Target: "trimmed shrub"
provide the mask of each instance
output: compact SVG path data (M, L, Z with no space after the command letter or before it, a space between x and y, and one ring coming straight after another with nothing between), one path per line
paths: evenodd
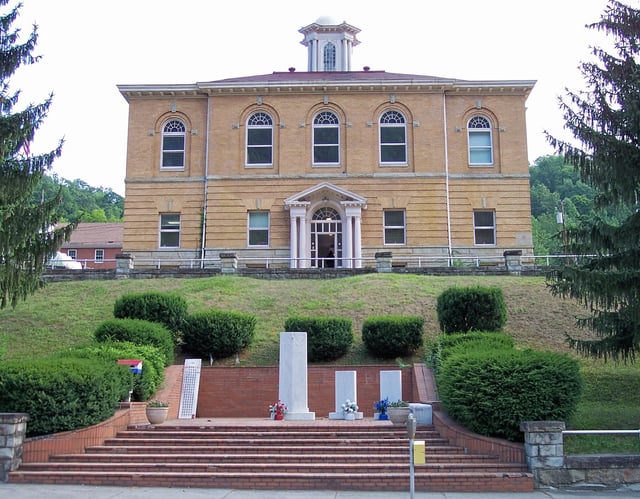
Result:
M425 347L425 362L435 373L439 372L442 361L451 355L468 351L474 351L487 350L492 351L504 349L513 349L515 345L513 338L506 333L486 332L470 332L465 333L446 335L441 335L436 338L429 341Z
M183 330L183 350L199 356L208 358L210 356L215 359L226 358L239 352L251 344L255 334L256 318L250 314L236 312L216 310L210 310L188 316L185 322Z
M130 342L139 345L149 345L157 347L163 354L165 358L164 366L167 366L173 363L174 357L174 344L171 332L166 328L160 324L140 319L113 319L102 322L93 334L98 342L116 341L114 342Z
M128 367L94 357L90 359L72 358L45 358L5 362L0 367L0 412L23 412L31 415L27 429L28 437L72 430L92 425L105 420L113 415L124 394L128 394L131 384L131 372Z
M122 296L115 301L114 308L114 317L121 318L141 319L162 324L173 333L174 342L178 340L184 321L187 316L187 303L185 299L178 295L170 293L160 292L144 292L142 293L133 293Z
M307 332L307 353L308 361L313 362L331 361L339 358L346 354L350 347L353 341L352 323L349 319L328 317L291 317L286 320L284 326L284 330L288 332Z
M415 316L374 316L366 318L362 327L362 339L365 346L370 353L376 357L386 359L400 357L408 355L421 347L423 343L423 336L424 318Z
M163 354L157 347L140 345L128 342L106 342L98 345L71 350L62 355L66 357L79 358L98 358L103 359L113 364L117 364L117 359L142 359L142 373L133 375L133 380L127 385L127 397L129 390L133 390L132 401L144 401L152 398L164 381L164 375L165 359ZM125 396L120 400L126 400Z
M575 411L582 392L582 382L579 371L579 362L567 355L550 352L523 350L473 351L452 355L443 360L440 372L437 378L440 397L449 415L470 430L483 435L508 439L512 441L522 441L523 436L519 429L521 421L568 420Z
M455 287L450 288L441 293L437 299L437 311L440 328L444 333L451 333L475 331L490 331L499 332L507 321L507 308L501 288L476 286L463 288Z

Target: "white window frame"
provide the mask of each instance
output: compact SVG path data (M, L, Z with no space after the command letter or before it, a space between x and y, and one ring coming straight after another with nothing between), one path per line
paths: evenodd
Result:
M67 255L74 260L76 260L77 256L77 250L75 249L68 249L67 251Z
M165 123L162 130L162 147L160 163L161 170L184 170L185 166L186 150L186 125L180 120L174 118ZM177 157L181 154L181 164L165 164L166 159L170 156L173 157ZM168 147L169 143L172 142L180 138L182 139L182 147L180 148Z
M256 210L254 211L249 211L247 215L247 243L248 247L268 247L270 238L270 211ZM262 243L256 244L252 243L252 234L266 232L266 243ZM266 225L261 225L257 222L263 222L265 214L266 216Z
M469 167L488 166L493 166L494 161L493 138L491 120L487 117L483 115L475 115L468 120L467 125L468 153ZM485 156L488 151L489 161L479 161L473 157L479 154Z
M331 42L327 42L323 49L323 67L324 71L331 72L336 71L336 56L337 52L335 44Z
M379 164L382 166L405 166L408 164L407 127L407 120L403 113L393 109L385 111L380 117L379 122ZM404 137L402 142L383 142L383 131L392 129L393 128L402 128ZM383 159L383 150L391 148L397 149L402 146L404 159L400 161L387 161Z
M178 213L162 213L159 217L159 237L158 244L161 249L165 248L169 249L180 248L181 230L181 215ZM169 236L174 234L177 233L178 240L177 245L163 244L163 235Z
M495 210L481 209L483 210L474 210L473 215L474 239L474 245L479 246L494 246L497 244L496 223L496 215ZM482 225L475 215L490 214L492 218L491 225ZM485 238L479 237L479 232L485 233L491 232L492 242L483 242Z
M385 246L401 246L406 245L406 210L402 209L384 209L383 212L383 237ZM402 224L400 225L387 224L387 213L402 213ZM402 231L402 242L387 241L391 239L393 238L387 236L388 231L392 231L397 232L400 228Z
M94 256L94 262L99 264L104 263L104 257L105 253L104 249L95 249Z
M258 111L251 114L247 119L246 123L245 146L245 167L250 168L269 168L273 167L274 161L274 121L271 115L263 111ZM269 129L270 137L269 143L261 144L250 144L250 136L253 131L263 131ZM270 161L266 162L250 162L250 151L261 149L268 150L270 155Z
M315 116L313 121L312 142L312 164L316 167L335 167L340 165L340 158L341 150L340 143L341 139L340 134L340 121L338 116L332 111L325 110L320 112ZM316 154L316 147L321 148L335 148L337 151L337 162L325 162L317 161ZM324 130L331 129L336 131L337 139L336 143L326 143L316 144L316 131Z

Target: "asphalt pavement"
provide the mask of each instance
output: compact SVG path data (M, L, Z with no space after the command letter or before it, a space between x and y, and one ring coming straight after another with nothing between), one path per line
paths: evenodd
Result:
M0 483L0 497L26 499L66 499L72 497L92 499L173 499L177 498L188 499L357 499L390 499L411 498L410 491L400 492L321 491L255 490L195 488L117 487L69 485L45 485ZM598 490L594 487L586 490L558 490L552 489L538 490L528 493L498 493L494 492L472 493L437 492L415 492L412 498L419 499L578 499L584 498L597 499L617 499L640 498L640 486L632 486L613 490Z

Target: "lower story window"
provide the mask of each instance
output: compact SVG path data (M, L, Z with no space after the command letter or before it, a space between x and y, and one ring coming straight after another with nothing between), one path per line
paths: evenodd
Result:
M474 211L474 243L477 245L492 245L496 244L495 215L495 211Z
M269 242L269 212L263 211L254 211L249 212L248 225L248 246L268 246Z
M180 229L181 225L180 214L167 213L169 214L160 214L160 248L178 248L180 245Z
M104 263L104 250L102 249L96 249L95 252L95 258L94 256L95 263Z
M403 210L384 210L384 245L400 245L405 244L406 238L405 211Z
M77 250L75 249L68 249L67 252L68 256L74 260L76 260L77 256Z

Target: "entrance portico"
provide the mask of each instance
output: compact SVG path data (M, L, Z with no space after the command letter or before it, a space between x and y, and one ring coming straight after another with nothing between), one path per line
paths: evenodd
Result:
M361 235L361 222L362 210L366 208L366 199L353 193L327 182L323 182L285 199L284 206L290 213L290 268L324 268L328 267L355 268L362 268Z

